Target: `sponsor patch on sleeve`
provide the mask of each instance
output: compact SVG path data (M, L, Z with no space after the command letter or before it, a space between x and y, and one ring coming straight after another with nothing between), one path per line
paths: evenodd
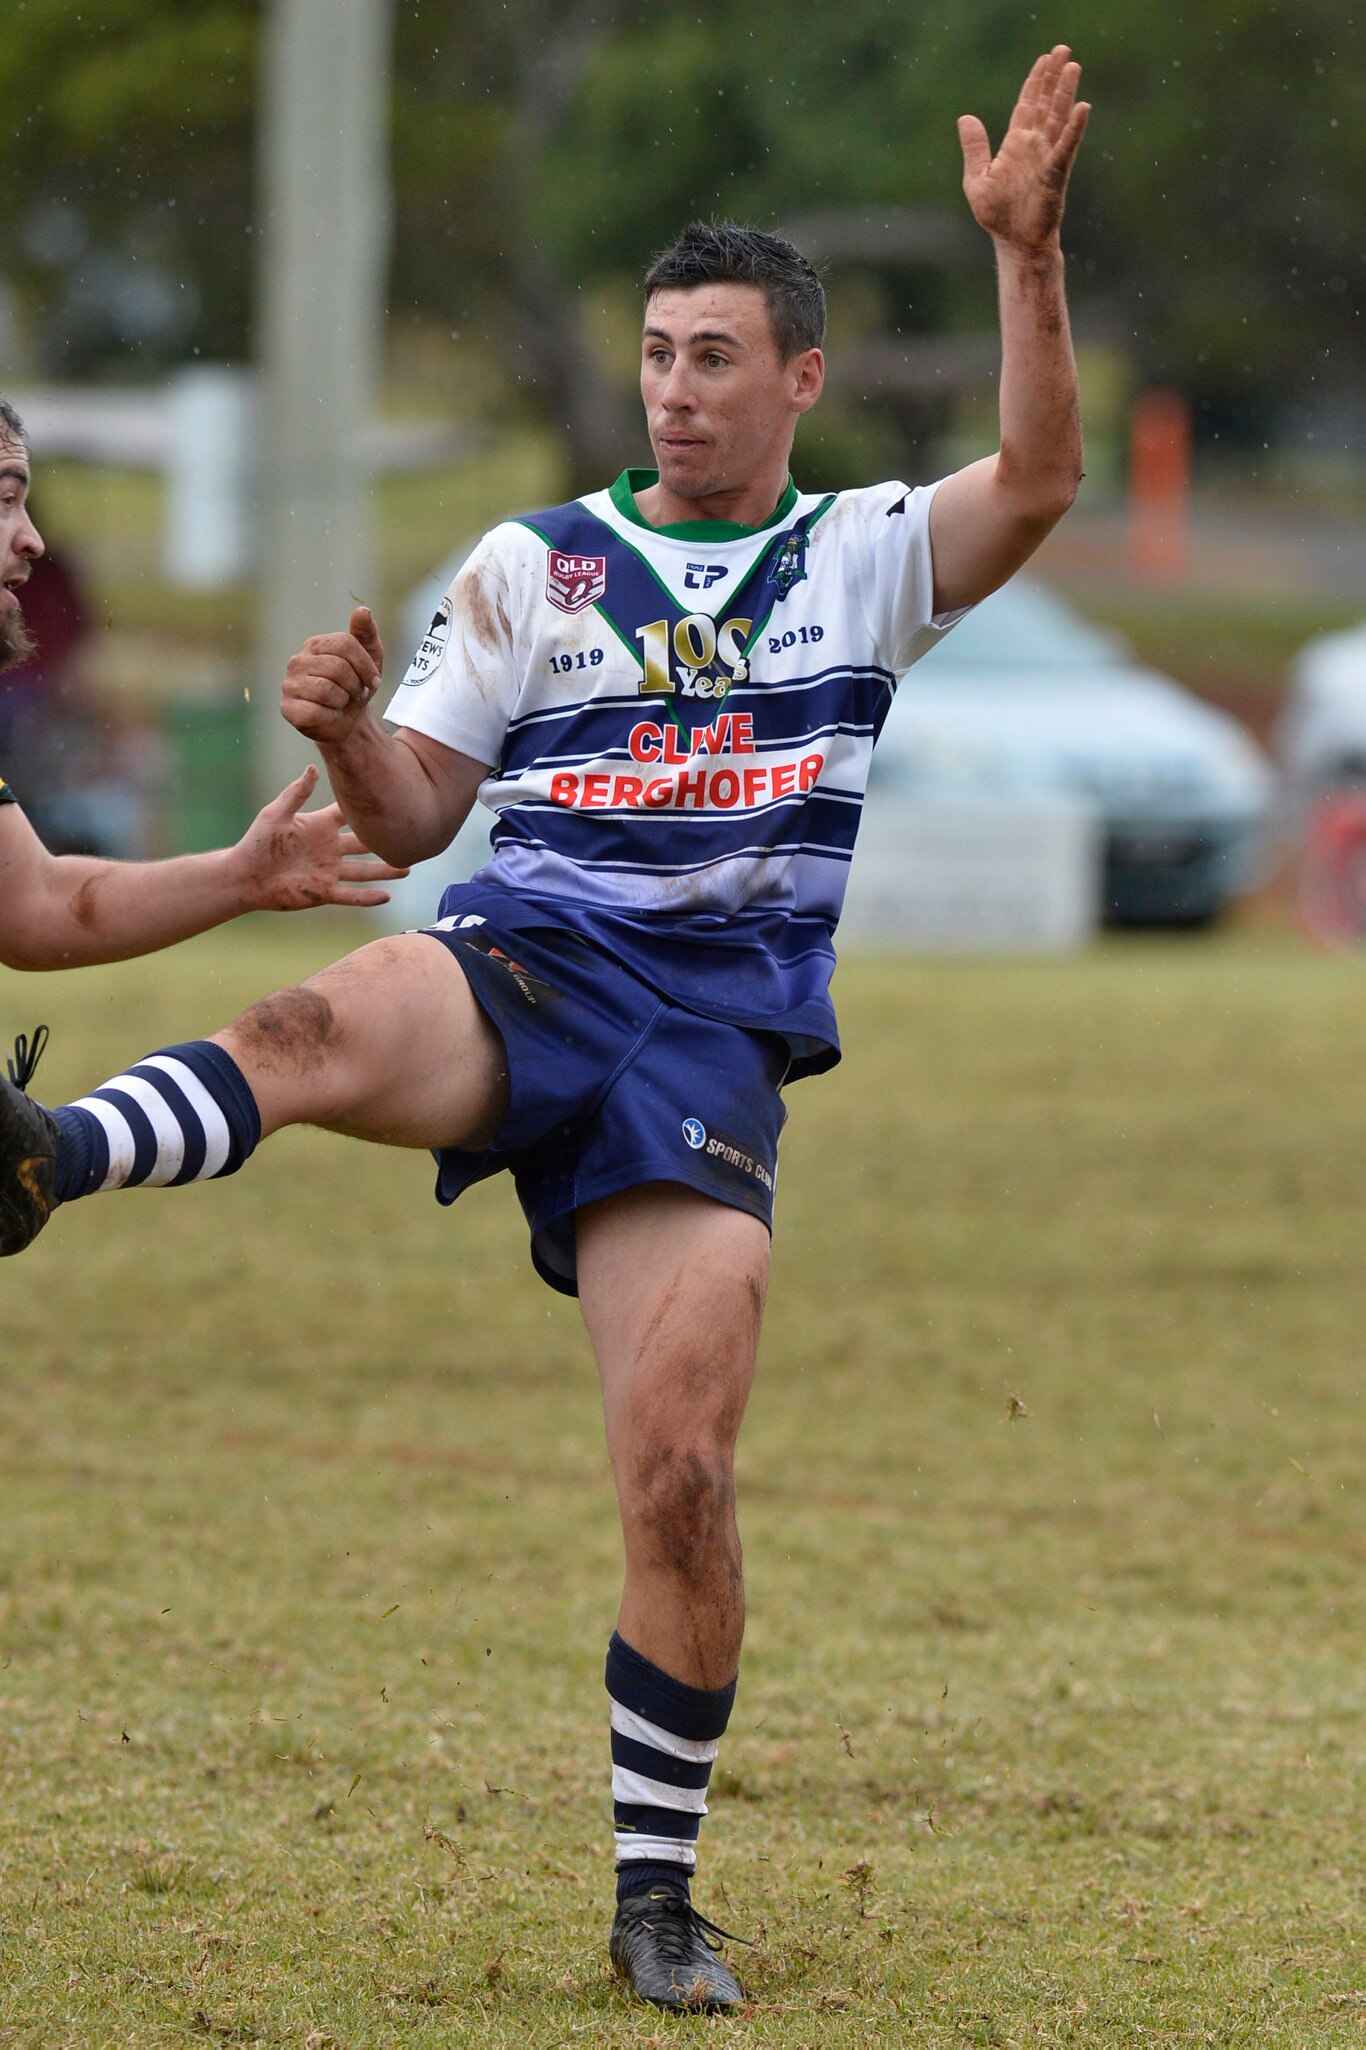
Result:
M404 688L422 685L434 672L444 655L449 639L452 621L452 602L448 593L442 600L415 654L403 681Z

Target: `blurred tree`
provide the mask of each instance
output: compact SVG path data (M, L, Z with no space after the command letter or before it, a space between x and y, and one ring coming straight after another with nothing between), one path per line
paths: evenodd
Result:
M1144 0L1107 0L1088 51L1088 84L1104 112L1088 142L1086 244L1090 264L1122 313L1122 338L1147 377L1180 385L1213 415L1259 435L1287 394L1362 385L1361 269L1366 210L1366 54L1361 13L1334 0L1237 0L1155 16Z
M626 0L472 0L454 30L446 0L411 0L398 11L395 291L425 312L438 311L458 325L474 317L522 387L562 433L574 489L619 466L635 437L635 409L580 331L576 271L560 259L541 207L549 179L548 156L563 140L590 65L626 10Z
M11 197L5 268L26 279L47 368L59 375L161 363L198 345L237 355L244 345L252 284L252 134L257 6L254 0L104 0L94 9L84 0L23 0L7 6L0 41L0 101L11 113L0 136L0 174Z
M1219 0L1155 17L1149 0L1083 0L1066 22L1097 110L1075 177L1066 237L1082 316L1123 344L1141 378L1180 384L1209 414L1258 431L1286 396L1326 384L1361 389L1360 281L1366 154L1360 17L1331 0ZM710 0L705 15L673 8L641 18L604 46L589 74L578 118L555 151L543 205L568 268L640 263L687 213L715 211L770 224L812 209L960 203L955 115L976 110L999 139L1022 75L1041 44L1037 16L1014 0L975 0L915 22L889 0L845 0L840 10L804 9L798 34L787 8ZM949 268L935 325L989 318L990 267ZM915 309L887 308L891 327L916 324Z
M656 0L648 10L599 0L396 0L394 307L487 335L514 391L545 409L570 438L575 473L597 473L626 432L618 396L580 330L585 293L603 280L633 278L688 215L718 211L765 223L898 207L960 209L956 113L977 110L998 138L1041 29L1023 0L971 0L914 18L892 0L853 0L797 13L770 0ZM1178 383L1214 418L1262 422L1281 397L1360 381L1359 276L1366 155L1360 15L1329 0L1215 0L1155 17L1149 0L1076 0L1067 23L1097 109L1075 180L1067 237L1081 316L1125 346L1141 377ZM245 350L254 273L254 55L261 0L12 0L0 44L0 89L13 116L0 137L0 171L21 202L4 261L45 319L53 361ZM878 262L879 318L893 331L990 323L990 263L948 259ZM121 307L120 323L95 317L103 303Z

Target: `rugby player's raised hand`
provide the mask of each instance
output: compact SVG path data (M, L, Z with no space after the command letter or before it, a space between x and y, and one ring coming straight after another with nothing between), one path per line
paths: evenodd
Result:
M359 605L351 613L346 632L312 636L288 663L282 689L281 711L287 722L322 748L340 746L350 739L362 722L380 682L384 650L374 618L367 606Z
M310 764L287 788L261 810L232 854L242 863L243 892L249 907L285 911L325 905L374 906L388 902L388 891L372 885L401 878L408 870L394 867L370 853L344 823L340 807L334 803L310 813L302 810L318 782L318 769Z
M958 132L964 160L964 191L977 222L999 242L1023 250L1042 250L1057 243L1068 180L1091 108L1076 98L1081 69L1063 44L1036 60L1024 84L999 150L993 157L985 125L974 115L959 117Z
M1081 68L1060 44L1033 64L995 156L981 120L965 115L957 122L964 163L963 187L975 219L993 237L998 283L1002 351L999 393L1001 436L999 451L950 475L936 492L930 512L935 612L953 611L986 598L1020 568L1072 503L1082 476L1082 442L1077 378L1068 322L1060 231L1067 184L1091 109L1076 98Z

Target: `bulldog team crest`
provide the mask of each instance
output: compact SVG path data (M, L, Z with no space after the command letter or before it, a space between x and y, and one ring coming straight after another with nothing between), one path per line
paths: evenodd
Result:
M547 598L551 604L567 614L578 613L601 598L605 594L607 579L607 557L576 555L550 550L547 564Z

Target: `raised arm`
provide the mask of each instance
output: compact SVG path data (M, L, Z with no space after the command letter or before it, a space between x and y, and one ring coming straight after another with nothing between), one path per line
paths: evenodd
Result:
M409 864L442 853L469 814L487 766L424 735L406 729L389 735L370 708L382 673L383 647L370 609L361 605L352 612L347 632L312 637L287 666L281 709L286 720L318 746L343 813L366 844L393 861Z
M306 814L302 808L318 782L312 765L260 813L236 847L149 863L128 863L78 856L54 856L45 848L16 804L0 808L0 962L9 967L36 970L95 965L153 952L254 909L292 910L327 904L365 906L385 903L388 893L375 885L402 873L369 854L344 825L336 805Z
M1067 182L1091 110L1076 98L1081 69L1061 44L1037 60L1027 77L999 151L993 157L984 125L974 116L963 116L958 125L964 161L964 189L975 219L993 237L998 273L1002 351L999 452L946 478L932 501L930 519L937 612L974 603L998 588L1025 562L1072 503L1082 475L1082 446L1076 370L1068 325L1060 231Z

